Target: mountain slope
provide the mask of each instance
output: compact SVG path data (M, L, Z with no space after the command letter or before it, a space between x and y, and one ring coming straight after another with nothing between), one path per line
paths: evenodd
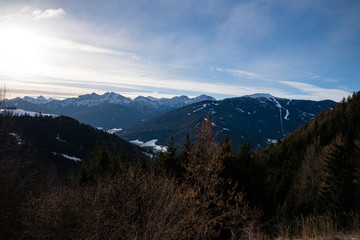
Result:
M302 214L313 214L334 213L340 216L344 213L360 210L360 108L360 91L335 106L333 110L328 110L319 114L316 118L287 136L282 141L268 147L264 151L260 151L255 154L256 161L258 165L257 171L265 172L264 181L264 188L261 193L266 211L281 217L293 217Z
M133 100L119 94L107 92L106 94L100 95L94 93L80 96L76 98L70 98L63 100L45 99L41 96L35 99L28 97L11 99L5 101L5 106L10 107L15 107L26 110L33 111L50 113L70 116L82 122L90 124L96 127L101 127L105 129L118 128L123 128L145 119L153 117L165 112L194 103L205 100L215 100L211 97L204 95L194 98L190 98L186 96L175 97L170 99L164 98L159 99L151 97L145 97L139 96Z
M36 196L53 193L60 194L60 189L65 189L70 186L75 187L77 173L81 163L89 159L95 149L96 144L106 143L110 150L116 145L118 151L129 159L136 155L137 159L142 156L136 152L144 152L144 150L124 140L113 134L108 134L85 124L81 124L76 120L69 117L42 115L27 112L27 115L16 117L2 111L0 115L0 239L19 239L19 231L23 228L24 210L25 206L33 204L32 199ZM26 112L16 110L15 112L20 115ZM37 210L39 205L35 204ZM9 237L9 233L14 234ZM28 239L28 235L23 238Z
M264 147L268 144L276 142L277 138L284 138L286 134L291 132L301 125L309 121L322 111L334 107L335 102L329 100L316 102L317 101L295 100L283 99L264 94L256 94L254 95L225 99L221 101L206 101L186 106L163 114L148 120L143 121L124 131L118 134L126 139L131 140L138 139L142 141L148 141L154 139L158 139L157 144L166 144L172 134L176 142L183 142L186 134L189 133L193 137L195 131L199 128L200 124L206 117L213 121L214 129L221 136L228 135L233 142L234 146L239 146L241 142L250 137L255 146Z
M28 151L33 152L28 156L35 161L42 162L47 166L49 161L57 166L61 171L67 169L71 171L76 169L76 162L87 161L96 146L104 143L110 148L116 147L118 150L123 149L131 160L138 152L143 152L145 155L147 151L122 139L116 135L107 133L94 128L89 125L82 124L70 117L49 115L32 115L28 114L19 116L14 116L4 113L0 114L1 130L1 138L3 142L7 142L8 146L3 149L1 154L11 156L11 153L6 154L7 149L20 149L24 152Z

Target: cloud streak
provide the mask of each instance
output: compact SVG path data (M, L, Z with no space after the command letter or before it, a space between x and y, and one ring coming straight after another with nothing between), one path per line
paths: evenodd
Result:
M262 75L255 73L243 70L237 69L230 69L216 68L217 71L222 72L226 72L232 74L234 76L241 77L245 77L253 79L258 79L265 80L265 79Z
M53 9L44 9L46 10L35 9L28 6L26 6L18 10L0 17L0 21L24 20L28 19L37 20L47 19L56 18L58 18L63 16L67 14L63 8Z
M333 100L338 101L345 97L346 97L351 94L350 93L346 91L338 89L329 89L320 87L310 84L299 82L284 81L280 81L280 83L284 84L291 87L299 90L304 93L302 96L305 96L310 99L320 100L325 99L329 99Z
M63 8L59 8L57 9L48 9L43 11L41 10L37 10L33 11L32 15L35 20L43 19L54 18L60 17L66 14Z

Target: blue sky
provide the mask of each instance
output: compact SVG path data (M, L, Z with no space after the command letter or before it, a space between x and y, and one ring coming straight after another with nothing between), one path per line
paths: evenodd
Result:
M252 1L180 0L76 0L30 0L26 1L6 0L0 2L0 78L9 93L9 98L28 95L61 98L94 92L101 93L111 91L132 97L139 95L161 97L207 94L219 99L256 93L268 93L279 97L316 100L327 99L339 100L360 89L360 1L320 0L256 0Z

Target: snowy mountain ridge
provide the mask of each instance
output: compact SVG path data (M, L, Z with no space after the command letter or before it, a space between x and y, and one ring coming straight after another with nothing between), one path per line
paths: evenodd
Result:
M9 103L20 101L25 101L34 104L39 105L43 104L60 105L61 107L74 106L82 106L91 107L98 106L104 104L115 104L122 105L141 104L151 105L157 108L176 108L202 101L207 100L216 101L213 97L205 95L201 95L192 99L187 96L178 96L171 98L157 98L149 96L148 97L140 96L136 97L133 101L131 98L112 92L107 92L101 96L95 93L81 95L75 98L68 98L63 100L47 99L42 96L35 98L26 96L22 98L17 98L6 101Z
M95 127L100 127L105 130L116 128L118 129L123 128L136 122L151 118L165 112L186 106L195 103L206 100L213 101L217 101L212 97L203 95L193 98L186 96L178 96L171 98L157 98L140 96L134 99L129 98L113 92L108 92L102 95L96 93L81 95L74 98L68 98L63 100L47 99L41 96L36 98L28 97L5 100L3 105L7 108L12 108L23 109L29 111L70 116L84 123L88 123Z

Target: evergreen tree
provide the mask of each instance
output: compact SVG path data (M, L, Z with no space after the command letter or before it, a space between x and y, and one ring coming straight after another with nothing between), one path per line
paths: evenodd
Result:
M97 145L94 150L92 154L88 164L83 161L79 169L77 181L79 185L86 183L94 183L99 178L101 178L107 175L114 176L120 174L122 170L126 167L127 162L127 158L126 153L124 147L122 147L120 153L118 151L116 146L114 146L113 150L110 150L104 142L102 145ZM139 164L144 164L140 154L138 154L139 156L135 158L135 162L139 162Z
M165 152L160 152L158 156L158 158L156 162L156 168L162 170L164 170L170 173L175 175L176 177L180 177L182 172L182 168L179 153L178 155L177 148L172 135L168 143L167 148Z
M103 177L105 173L109 172L109 171L111 164L111 160L110 153L105 143L103 142L101 146L97 145L94 152L92 157L89 162L89 166L88 170L89 178L95 180L96 177Z
M148 163L142 154L138 151L136 151L133 161L133 163L136 167L140 167L142 169L148 169L149 166Z
M193 147L192 142L191 144L189 133L187 133L186 136L185 143L183 143L182 148L182 152L180 158L181 156L181 163L186 165L188 162L190 157L190 153Z
M77 185L79 186L84 184L88 182L89 181L88 176L88 167L86 163L84 162L86 161L82 161L78 172L77 181Z
M356 188L354 180L355 180L355 169L353 165L346 145L341 145L335 144L332 149L325 162L323 182L320 187L317 200L314 208L315 213L322 213L327 212L336 214L351 211L356 205Z

